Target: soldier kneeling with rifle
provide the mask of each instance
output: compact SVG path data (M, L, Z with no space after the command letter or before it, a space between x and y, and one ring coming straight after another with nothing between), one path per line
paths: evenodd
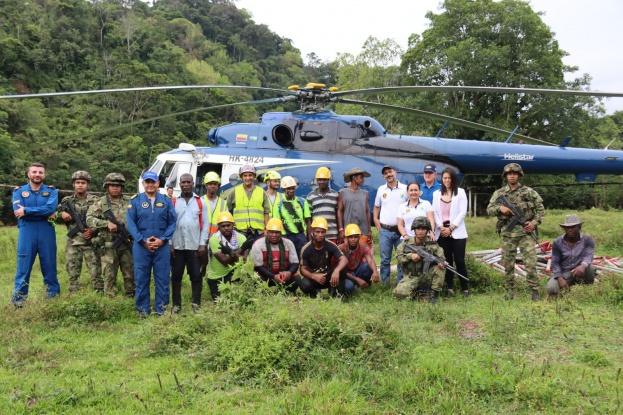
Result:
M445 268L452 269L448 266L444 266L443 251L437 243L428 239L427 235L431 228L429 220L424 217L417 217L413 222L411 227L415 232L415 236L404 241L397 247L397 263L403 267L404 278L399 282L394 291L394 295L399 298L413 298L417 291L425 287L431 287L429 298L430 303L436 304L445 280ZM430 267L434 262L437 266Z

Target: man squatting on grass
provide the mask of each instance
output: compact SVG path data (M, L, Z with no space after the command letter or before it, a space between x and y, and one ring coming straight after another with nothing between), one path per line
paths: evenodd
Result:
M270 218L266 226L266 237L262 237L256 240L252 247L250 254L254 264L254 269L263 281L267 281L269 286L280 285L285 285L287 290L293 294L296 290L300 282L300 278L298 275L299 261L294 243L290 240L282 237L283 225L282 221L277 218Z
M565 222L560 225L566 233L554 241L552 249L551 266L553 277L548 281L546 289L549 295L555 295L559 293L561 289L570 289L571 286L577 284L593 284L595 277L595 269L591 264L594 256L595 246L595 242L593 238L580 232L583 224L576 214L566 215Z

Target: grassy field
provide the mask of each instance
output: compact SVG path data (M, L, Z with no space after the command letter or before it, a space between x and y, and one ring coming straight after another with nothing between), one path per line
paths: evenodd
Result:
M424 302L394 300L390 287L376 286L346 301L292 297L256 284L252 277L228 290L219 305L205 303L199 314L189 313L187 302L183 314L138 320L131 299L99 297L88 288L86 270L83 274L84 288L76 294L66 295L67 276L64 270L63 230L59 229L59 267L63 296L46 301L37 262L33 273L31 295L25 308L17 311L9 304L13 283L17 229L4 227L0 232L0 371L0 413L29 413L183 413L350 414L402 413L471 414L542 414L623 413L623 374L623 276L603 275L598 285L575 288L560 300L532 303L526 290L513 301L502 301L501 276L471 261L468 268L474 283L470 300L449 299L434 307ZM596 237L599 254L620 255L623 231L619 212L590 211L581 213L586 232ZM469 250L493 249L499 245L492 218L468 219ZM565 212L550 212L541 232L542 241L558 237ZM184 300L191 296L185 279ZM248 264L238 272L248 273Z

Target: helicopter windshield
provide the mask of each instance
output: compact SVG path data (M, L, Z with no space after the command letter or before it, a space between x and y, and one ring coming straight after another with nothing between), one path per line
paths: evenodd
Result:
M177 188L179 178L182 174L191 172L191 163L187 162L183 162L167 161L159 175L160 187L170 187Z

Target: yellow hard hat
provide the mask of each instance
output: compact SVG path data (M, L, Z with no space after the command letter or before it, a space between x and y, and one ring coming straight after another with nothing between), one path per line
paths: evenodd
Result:
M296 181L293 177L289 176L286 176L281 179L281 187L282 189L286 189L290 187L296 187L297 185Z
M345 236L348 237L348 236L361 235L361 233L360 229L357 224L350 224L346 226L345 231Z
M322 217L317 217L315 218L314 218L311 224L311 228L321 228L328 231L328 223L326 219Z
M234 223L234 220L232 214L226 211L219 213L219 214L217 218L217 224L222 224L220 223L227 222Z
M220 184L221 182L220 178L218 174L212 171L211 171L207 173L204 178L204 185L211 182L216 182Z
M276 171L272 170L267 172L266 173L264 176L264 182L266 182L270 180L281 180L281 175Z
M315 178L318 179L331 179L331 174L330 170L326 167L321 167L317 169L317 170Z
M269 231L279 231L279 232L283 231L283 225L282 221L278 218L270 218L266 225L266 230Z

